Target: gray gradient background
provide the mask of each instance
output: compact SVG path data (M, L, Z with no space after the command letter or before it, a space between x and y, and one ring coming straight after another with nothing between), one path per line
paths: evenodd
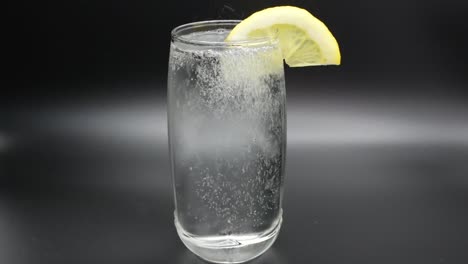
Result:
M29 2L19 1L7 8L8 27L5 33L7 74L0 95L0 264L111 263L137 264L150 263L204 263L183 247L173 227L173 199L167 147L165 96L170 29L182 23L217 18L242 18L254 11L268 6L290 4L305 7L324 21L339 41L343 57L343 66L286 69L288 104L288 143L283 228L273 248L252 263L387 263L412 264L451 263L468 263L468 117L467 62L468 2L455 0L443 1L402 0L388 1L363 0L265 1L256 3L201 1L172 1L164 8L156 1L107 1Z

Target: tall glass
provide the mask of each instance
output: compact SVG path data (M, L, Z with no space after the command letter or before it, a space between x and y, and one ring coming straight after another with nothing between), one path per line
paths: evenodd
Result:
M272 245L278 234L282 220L281 202L285 164L286 132L286 98L282 55L276 39L267 38L241 42L223 42L229 32L240 21L206 21L183 25L173 29L170 51L168 83L168 120L170 153L175 200L175 224L179 237L190 250L202 258L212 262L225 263L237 263L247 261L260 255Z

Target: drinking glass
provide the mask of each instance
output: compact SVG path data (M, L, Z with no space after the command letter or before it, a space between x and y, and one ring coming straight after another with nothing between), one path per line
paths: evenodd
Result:
M261 38L236 42L224 42L225 38L239 21L220 20L197 22L180 26L172 30L168 76L168 127L170 155L175 201L175 225L179 236L188 249L205 260L220 263L239 263L255 258L267 250L277 237L282 221L282 194L285 165L286 131L286 97L282 53L275 38Z

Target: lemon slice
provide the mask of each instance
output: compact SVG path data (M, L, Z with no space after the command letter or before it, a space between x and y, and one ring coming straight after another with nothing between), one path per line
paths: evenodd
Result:
M265 9L257 12L240 22L230 33L225 41L238 41L270 36L278 39L285 62L291 67L298 67L320 65L340 65L341 57L338 44L336 40L325 24L316 18L306 10L297 7L289 6L280 6Z

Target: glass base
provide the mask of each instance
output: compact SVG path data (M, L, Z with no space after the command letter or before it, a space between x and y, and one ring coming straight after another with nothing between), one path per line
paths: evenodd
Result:
M215 263L242 263L253 259L259 256L269 249L276 239L280 229L282 221L281 213L280 216L273 228L261 233L253 235L247 235L217 236L205 237L195 236L185 231L178 222L177 217L175 217L175 224L179 237L188 249L198 256L207 261Z

